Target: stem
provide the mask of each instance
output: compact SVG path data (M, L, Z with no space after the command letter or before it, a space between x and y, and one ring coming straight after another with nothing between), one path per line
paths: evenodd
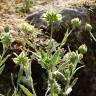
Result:
M51 92L51 96L54 96L54 84L53 80L52 71L50 70L48 71L49 75L49 82L51 89L50 87Z
M63 39L60 45L59 49L63 46L64 46L67 41L67 40L69 36L72 32L74 29L73 27L69 32L69 30L68 28Z
M50 88L48 88L45 94L45 96L47 96L47 95L50 90Z
M31 77L31 84L33 95L33 96L37 96L33 85L33 79Z
M17 85L17 89L18 91L18 87L20 83L22 74L23 74L23 65L21 64L18 75Z
M92 37L95 42L96 42L96 39L92 33L93 32L89 32L91 37Z
M15 95L13 96L16 96L16 91L18 90L16 90L13 78L13 74L11 72L11 78L12 84L14 88L14 94L11 96Z
M50 41L52 41L53 29L53 23L51 23L51 30Z

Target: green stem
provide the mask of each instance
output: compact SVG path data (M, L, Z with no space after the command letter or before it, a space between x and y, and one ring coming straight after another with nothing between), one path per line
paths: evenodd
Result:
M72 32L74 29L73 27L69 32L69 30L68 28L63 39L60 45L59 49L66 44L67 40L69 36Z
M51 23L51 30L50 41L52 41L53 29L53 23Z
M23 75L23 65L21 64L18 75L17 85L17 89L18 91L18 87L20 83L22 75Z
M89 32L91 37L92 37L92 38L96 43L96 39L92 33L93 32Z
M48 71L49 75L49 82L51 89L50 87L51 94L50 92L51 96L54 96L54 85L52 73L52 70L50 70Z
M37 96L34 88L32 76L31 78L31 86L32 88L33 96Z

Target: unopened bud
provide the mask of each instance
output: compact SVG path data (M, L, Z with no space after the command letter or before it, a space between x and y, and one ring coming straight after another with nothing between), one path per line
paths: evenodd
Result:
M83 44L78 48L80 49L78 49L80 53L85 54L87 51L87 46L84 44Z
M81 24L81 20L79 18L75 18L71 20L71 25L72 23L73 28L79 28Z
M85 27L85 31L90 32L91 32L92 28L92 26L90 24L86 23Z
M66 95L70 94L72 90L72 88L70 87L66 90L65 94L66 92Z

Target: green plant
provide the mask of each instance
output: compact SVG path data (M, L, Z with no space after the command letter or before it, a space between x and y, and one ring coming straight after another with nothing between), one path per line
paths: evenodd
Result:
M15 62L15 64L16 64L21 67L20 68L18 73L18 77L17 77L18 79L17 79L17 90L18 90L18 86L20 86L20 87L23 91L25 93L25 90L27 93L26 94L27 96L32 96L32 93L29 92L28 89L25 88L24 86L20 84L22 81L23 83L25 82L31 84L31 88L32 88L33 96L36 96L36 93L35 93L34 86L33 86L33 80L31 76L32 72L31 72L31 59L30 59L27 57L27 53L25 51L22 51L19 55L12 60ZM25 73L25 76L22 74ZM26 89L26 90L25 89ZM28 95L29 94L29 95Z
M11 33L8 31L10 31L8 26L4 28L5 30L5 32L2 32L1 35L1 42L3 46L2 52L3 51L1 55L0 56L0 75L1 75L5 67L5 62L8 58L10 55L6 55L6 53L8 50L10 46L13 41Z
M61 21L62 19L62 15L60 14L55 13L57 12L47 12L43 14L41 18L42 20L46 22L50 25L51 25L51 34L50 38L52 39L53 29L53 23L57 21Z
M16 7L17 11L20 11L24 13L28 13L30 10L30 9L34 3L34 0L22 0L24 1L20 4L18 4L17 9Z
M36 32L36 28L35 27L31 25L26 22L21 22L18 24L18 28L19 27L21 31L25 33L25 35L32 34L34 32Z
M68 96L72 90L72 88L75 84L77 82L77 78L73 79L74 74L76 73L78 69L79 69L85 66L82 66L77 68L77 64L80 63L80 62L83 57L83 53L82 54L81 50L85 50L84 52L85 54L87 51L87 46L86 49L84 48L86 47L82 45L79 49L80 53L78 53L78 49L76 52L71 52L71 51L65 54L62 54L62 47L66 42L68 37L74 28L78 28L80 26L81 22L77 17L75 20L75 18L71 20L73 28L69 33L69 30L67 30L63 39L61 43L62 44L57 44L57 45L55 44L53 38L52 40L53 27L53 23L57 21L62 19L62 16L59 14L52 12L47 12L42 15L42 19L45 21L47 21L50 26L51 24L51 32L50 41L47 49L46 50L40 49L37 54L37 56L36 54L39 64L41 64L42 68L45 68L47 70L48 74L48 88L46 92L45 96L60 96L58 95ZM63 88L58 82L58 80L63 80Z
M90 24L86 23L85 28L85 30L87 33L88 31L92 39L96 42L96 38L94 36L91 31L92 31L92 26Z
M72 23L73 28L79 28L81 24L81 20L79 18L75 18L71 20L71 25Z
M72 28L70 31L68 28L61 43L57 43L56 41L52 39L53 31L53 26L55 22L63 20L62 19L62 15L55 12L47 12L43 14L41 18L51 26L51 33L49 43L47 47L48 48L42 49L41 48L38 50L34 47L32 43L29 39L26 38L27 35L33 35L31 34L34 30L34 28L28 24L26 23L20 25L21 32L25 33L20 35L19 34L18 39L23 39L24 43L24 48L21 49L22 52L18 55L15 52L16 57L14 58L13 59L14 63L19 67L19 71L17 74L17 85L14 85L14 92L12 96L19 96L23 95L19 92L21 92L21 89L25 95L30 96L36 96L36 93L34 87L32 76L31 63L33 59L34 58L32 58L28 56L28 52L31 52L33 56L37 59L39 64L41 64L42 68L46 69L48 74L48 82L47 80L48 85L47 92L46 90L45 96L67 96L71 93L72 89L72 88L76 83L78 79L76 78L74 78L74 74L81 68L85 66L83 66L77 67L78 63L80 63L83 57L83 53L84 55L87 51L87 46L84 44L79 47L78 50L74 51L68 50L70 51L65 53L65 52L62 47L66 44L68 38L72 32L75 28L79 28L81 24L81 22L78 17L71 20ZM10 44L10 40L8 37L7 39L9 42L4 42L7 41L2 39L3 44L7 43L6 44L6 47L4 44L4 49L6 49ZM32 51L26 48L26 45L28 45L35 48L36 50L35 52ZM25 85L26 85L32 89L32 93L24 86ZM62 84L57 82L60 81L62 82ZM11 35L6 34L9 36ZM5 34L4 36L6 36ZM25 84L23 85L21 84Z
M21 84L19 85L20 87L27 96L33 96L33 94L26 88L22 85Z

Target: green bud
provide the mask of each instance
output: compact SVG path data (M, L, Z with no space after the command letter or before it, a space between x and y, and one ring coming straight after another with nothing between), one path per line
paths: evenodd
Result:
M64 59L66 63L74 63L77 58L77 54L74 52L67 52L69 53L65 54Z
M87 46L84 44L83 44L78 48L80 49L78 49L80 53L85 54L87 51Z
M75 18L71 20L71 25L72 23L73 28L79 28L81 24L81 20L79 18Z
M18 65L22 64L25 65L27 63L28 63L29 60L25 51L22 51L18 56L13 59L14 63ZM23 68L27 67L29 66L23 66L25 67Z
M86 23L85 27L85 31L90 32L91 32L92 28L92 26L90 24Z
M70 94L72 92L72 88L70 87L66 90L65 94L66 92L66 95Z
M62 15L61 14L57 14L57 20L60 21L62 20Z
M5 32L9 32L10 30L9 24L8 26L7 24L4 28L4 29Z
M3 45L3 46L5 49L9 47L12 41L12 37L10 33L3 32L1 35L1 41Z
M31 25L26 22L20 22L18 25L18 26L22 32L24 32L26 34L30 34L34 32L36 32L36 31L35 27Z
M45 12L47 13L43 13L41 17L42 20L48 22L50 24L51 24L57 21L61 21L62 19L62 15L55 12Z
M64 75L60 72L59 71L55 71L53 74L53 78L55 78L57 80L61 80L66 79Z

